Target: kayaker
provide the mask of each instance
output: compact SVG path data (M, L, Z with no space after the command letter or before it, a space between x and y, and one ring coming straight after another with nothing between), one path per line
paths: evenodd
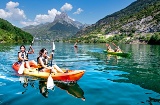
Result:
M107 47L107 51L110 52L114 52L114 51L109 44L106 44Z
M49 67L48 65L48 61L52 58L47 55L48 53L46 49L44 48L42 48L39 53L39 57L37 59L39 71L45 72L44 71L52 70L52 72L57 73L57 71L63 73L63 72L57 65L53 65L53 67Z
M75 48L79 47L77 45L78 41L76 41L76 43L74 45Z
M115 49L115 52L122 52L122 51L119 47L118 45Z
M114 51L117 52L122 52L122 50L118 47L120 46L115 45L117 44L111 43L116 47Z
M24 45L21 45L20 47L20 51L18 53L18 62L21 63L23 62L21 61L24 61L27 68L30 69L30 64L32 64L37 65L37 64L34 60L28 61L28 59L27 55L29 54L33 54L34 52L34 48L33 50L32 46L30 46L31 50L32 51L27 52L29 51L26 51L26 49Z

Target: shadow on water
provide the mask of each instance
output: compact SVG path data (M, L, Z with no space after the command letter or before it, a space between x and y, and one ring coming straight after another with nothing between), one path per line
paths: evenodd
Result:
M13 45L5 43L6 44L2 43L0 45L0 52L6 52L12 49Z

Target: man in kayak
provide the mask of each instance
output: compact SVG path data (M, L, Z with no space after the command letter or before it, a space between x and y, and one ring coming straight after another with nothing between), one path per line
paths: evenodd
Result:
M21 45L20 47L20 51L18 53L18 62L21 63L23 62L21 61L24 61L27 68L30 69L30 64L37 65L37 64L34 60L28 61L28 54L33 54L34 52L33 47L32 49L32 45L31 47L30 45L31 51L26 51L26 49L24 45Z
M115 49L115 52L122 52L122 51L119 47L118 45Z
M109 52L114 52L114 51L109 44L106 44L107 50Z
M46 72L44 71L48 72L48 70L52 70L52 72L57 73L57 71L63 73L63 71L56 65L55 65L52 67L48 67L48 60L49 60L52 58L47 55L48 53L46 49L44 48L42 48L39 53L39 57L37 59L38 67L39 71Z

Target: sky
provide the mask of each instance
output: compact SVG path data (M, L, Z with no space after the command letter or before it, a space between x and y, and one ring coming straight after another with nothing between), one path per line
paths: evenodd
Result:
M93 24L95 23L106 16L118 11L126 7L136 0L11 0L0 0L0 18L7 20L14 25L20 28L31 25L37 25L43 23L49 22L53 22L56 15L56 14L60 14L62 12L66 12L70 18L76 21L78 21L84 24Z

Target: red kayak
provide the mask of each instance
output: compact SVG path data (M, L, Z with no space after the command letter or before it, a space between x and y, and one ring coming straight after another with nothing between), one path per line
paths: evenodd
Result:
M84 74L85 70L64 70L62 69L64 73L52 73L52 76L53 80L62 81L78 81ZM24 68L23 74L24 73L26 75L38 77L47 79L50 74L50 70L47 70L47 72L42 72L38 71L37 65L33 65L35 64L31 61L29 61L31 68L31 69ZM21 64L17 62L12 65L12 66L14 70L18 72L19 69Z

